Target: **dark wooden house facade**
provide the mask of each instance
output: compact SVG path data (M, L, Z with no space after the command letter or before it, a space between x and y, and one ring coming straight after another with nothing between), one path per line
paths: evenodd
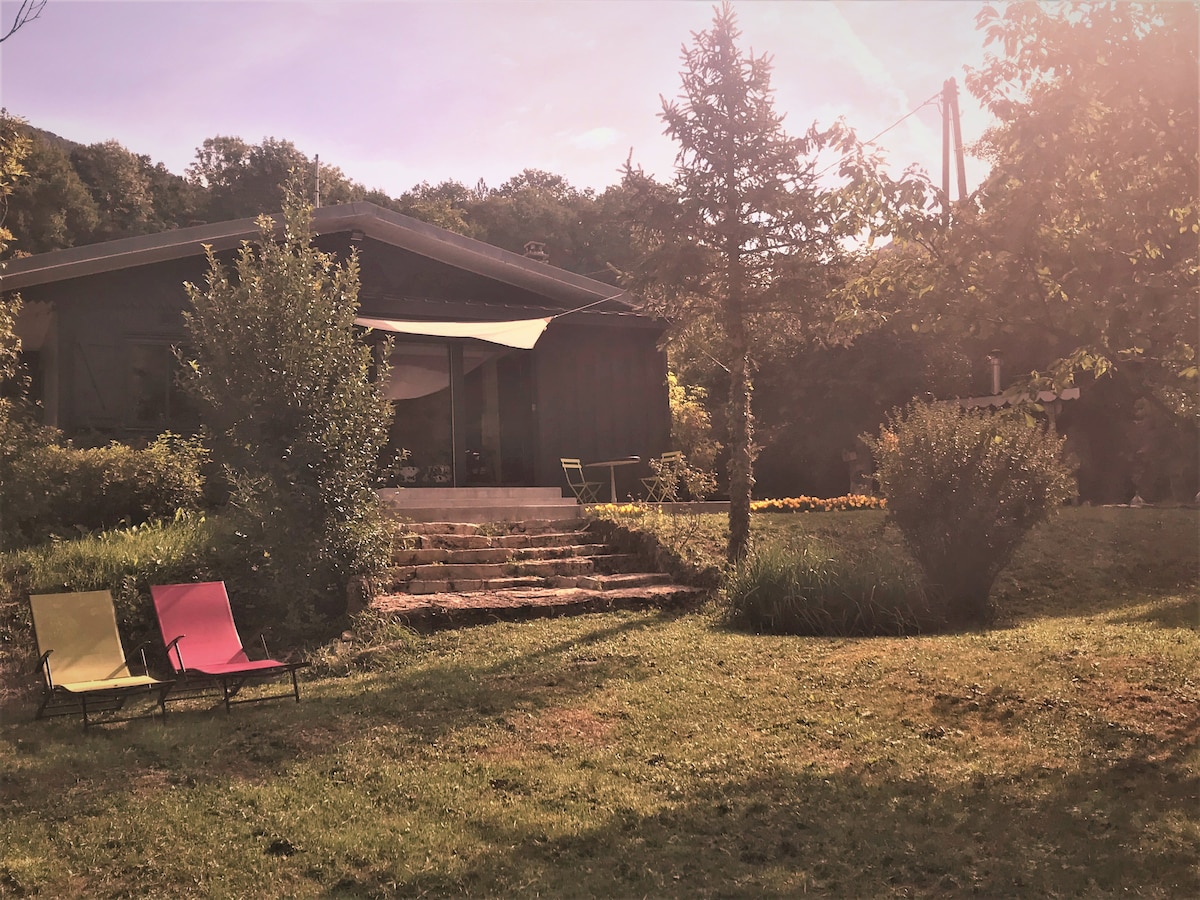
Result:
M316 244L345 258L356 247L361 269L360 317L397 322L388 391L396 406L391 452L403 448L409 455L391 469L396 484L560 486L562 456L599 459L630 455L649 457L670 448L665 356L658 346L664 323L636 313L631 297L622 290L362 202L314 210ZM68 433L135 442L167 430L188 432L198 424L177 384L174 348L187 344L185 282L204 285L204 244L230 259L241 241L257 238L256 223L248 219L78 247L11 261L2 279L4 291L19 291L25 303L17 325L36 398L48 421ZM481 339L489 323L549 320L530 350ZM363 329L364 341L381 341L379 329ZM453 336L416 333L446 326Z

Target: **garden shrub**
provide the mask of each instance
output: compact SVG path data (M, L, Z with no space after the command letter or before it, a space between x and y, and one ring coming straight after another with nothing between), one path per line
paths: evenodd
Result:
M245 243L229 267L210 250L205 286L186 285L191 307L184 315L195 356L185 367L186 385L211 436L214 460L223 466L230 487L229 514L237 523L230 569L262 615L302 628L326 628L346 609L348 592L357 584L382 583L390 563L389 531L373 487L379 454L387 439L392 411L382 392L386 378L374 379L372 352L354 331L359 285L357 256L341 260L312 246L312 209L300 195L289 190L283 216L283 241L277 241L274 221L260 216L258 240Z
M205 484L200 470L207 453L198 440L165 433L144 449L135 449L115 442L105 447L83 449L59 442L57 430L10 420L0 464L0 547L16 547L89 531L173 516L178 509L198 508Z
M221 521L182 511L171 520L89 534L76 540L50 542L0 555L0 601L19 609L19 620L9 625L28 631L28 607L24 601L28 594L103 590L112 592L120 629L128 653L145 641L160 652L162 644L152 605L150 585L217 579L223 539ZM32 639L19 643L31 648Z
M926 600L919 573L902 558L882 548L857 558L834 552L811 538L799 545L757 547L726 573L725 590L731 624L765 633L838 636L901 635L933 630L942 626Z
M863 436L875 456L877 475L887 499L888 519L898 526L905 542L925 575L927 591L942 605L949 623L967 626L988 623L994 614L988 597L993 584L1026 534L1075 494L1074 470L1063 455L1063 439L1018 414L962 409L955 404L916 402L889 417L877 437Z

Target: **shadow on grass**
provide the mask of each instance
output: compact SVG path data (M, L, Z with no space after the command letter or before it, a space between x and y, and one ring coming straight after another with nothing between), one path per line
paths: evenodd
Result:
M1187 629L1200 632L1200 600L1193 596L1180 598L1172 602L1164 602L1149 610L1137 614L1117 617L1112 620L1115 624L1149 624L1170 629Z
M361 738L369 726L396 725L425 743L440 740L461 729L516 712L568 705L601 688L611 679L642 679L651 671L637 653L589 652L621 635L654 627L679 614L654 610L525 652L514 653L494 662L479 662L467 656L426 664L420 656L412 666L363 676L358 692L348 697L341 678L323 680L334 688L331 694L320 690L320 682L301 682L302 704L296 705L288 698L237 707L227 715L218 696L173 704L165 721L158 715L111 726L99 725L84 733L79 716L35 721L36 694L6 708L0 738L27 760L34 777L0 777L0 802L40 805L47 789L87 780L91 790L104 794L129 790L129 776L162 766L192 783L267 778L284 767L318 756L343 743ZM94 763L111 752L118 756L110 767Z
M508 891L579 897L795 897L807 892L836 896L1039 896L1136 894L1154 897L1200 896L1200 876L1186 827L1173 834L1168 823L1196 820L1195 800L1200 782L1183 759L1195 745L1183 739L1152 757L1098 763L1075 775L1038 767L1012 774L979 775L961 785L919 777L881 777L867 768L831 773L777 769L743 778L689 777L660 761L662 799L653 815L614 810L575 834L553 838L512 831L492 823L478 823L478 836L496 851L474 856L462 874L426 873L397 881L395 872L362 875L352 888L374 894L386 887L399 896L503 895Z

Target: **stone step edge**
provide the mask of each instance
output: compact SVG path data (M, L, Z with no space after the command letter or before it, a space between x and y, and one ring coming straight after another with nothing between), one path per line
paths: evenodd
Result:
M664 573L624 573L612 575L601 575L586 573L575 575L519 575L472 579L468 578L429 580L414 579L406 583L406 590L398 590L399 585L395 584L389 594L395 596L427 596L435 594L476 594L516 588L570 589L577 588L610 593L615 591L646 587L654 587L670 584L670 576Z
M565 544L530 547L496 547L462 548L430 547L393 551L392 567L407 567L436 564L457 565L492 564L611 555L607 544Z
M388 517L397 522L427 523L461 523L478 525L501 524L522 524L531 520L579 520L583 517L579 513L571 517L568 512L581 509L576 503L569 501L564 504L542 505L535 507L524 507L508 505L478 504L459 507L436 506L410 507L400 510L388 510Z
M435 535L442 534L502 536L513 534L543 534L549 531L568 533L581 530L586 521L580 517L569 517L553 519L533 519L516 522L486 522L436 521L402 522L395 523L404 529L404 533L423 535ZM494 535L490 533L498 529L499 533Z
M548 532L537 534L510 534L495 536L479 534L428 534L402 533L395 535L399 545L394 552L402 553L417 550L437 550L460 551L549 549L603 543L594 534L584 531Z
M372 609L420 630L458 627L499 621L611 611L620 609L677 608L697 602L709 593L705 589L675 584L606 591L596 591L579 588L538 588L512 589L489 592L450 592L424 595L390 594L375 598L371 605Z

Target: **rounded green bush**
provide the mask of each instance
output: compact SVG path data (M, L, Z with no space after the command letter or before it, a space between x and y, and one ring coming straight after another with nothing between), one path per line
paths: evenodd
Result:
M957 404L916 402L890 417L876 437L862 437L876 456L877 476L887 499L888 519L898 526L907 546L924 573L929 594L944 607L947 622L968 627L988 623L994 614L988 598L993 584L1026 534L1075 494L1074 470L1064 456L1063 439L1020 413L961 409Z

